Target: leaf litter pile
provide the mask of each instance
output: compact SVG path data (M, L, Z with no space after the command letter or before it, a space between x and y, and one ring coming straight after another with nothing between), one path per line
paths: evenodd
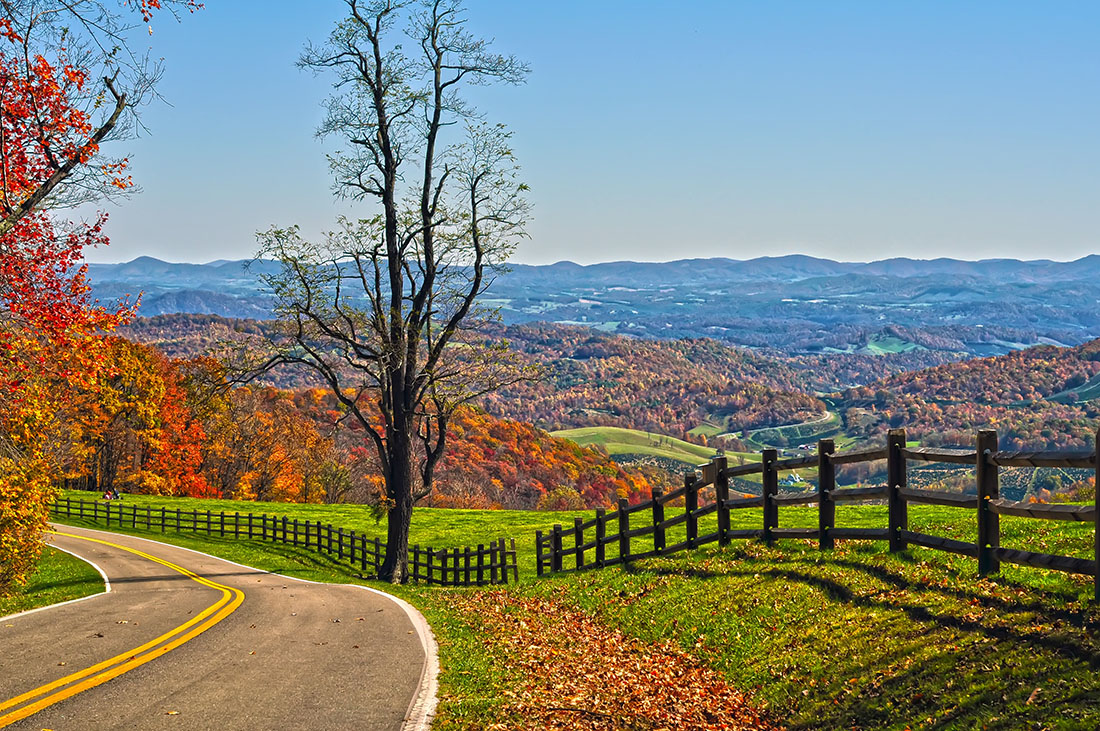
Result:
M503 691L508 722L486 726L490 729L567 729L588 730L625 729L641 731L687 729L736 731L779 728L760 714L739 691L729 686L721 676L672 643L645 643L627 637L589 615L561 603L499 591L453 594L447 601L479 629L508 674L519 679L516 684Z

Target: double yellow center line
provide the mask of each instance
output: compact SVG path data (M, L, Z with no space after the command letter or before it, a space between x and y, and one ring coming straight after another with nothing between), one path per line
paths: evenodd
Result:
M175 564L136 549L98 539L57 531L59 535L101 544L126 551L169 568L200 584L222 591L221 598L189 621L138 647L92 666L49 683L0 703L0 729L8 726L58 702L108 681L169 652L209 629L235 611L243 603L244 595L242 591L212 581Z

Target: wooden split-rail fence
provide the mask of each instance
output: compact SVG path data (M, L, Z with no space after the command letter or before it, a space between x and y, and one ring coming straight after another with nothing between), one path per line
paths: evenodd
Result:
M1100 469L1095 452L1033 452L999 451L996 431L978 431L974 448L959 449L907 447L904 429L889 430L886 447L835 453L833 440L820 440L816 454L780 460L775 449L763 450L760 461L731 467L723 456L701 466L701 478L695 471L687 472L683 486L667 493L654 489L651 499L632 506L620 498L616 511L597 510L593 519L576 518L572 527L553 526L551 532L536 532L537 574L607 567L696 548L714 542L725 545L734 539L759 538L770 544L780 538L816 539L821 549L832 549L838 539L888 540L891 553L901 551L912 545L974 557L981 576L998 572L1001 562L1094 576L1094 597L1100 601L1100 511ZM1003 467L1085 468L1094 470L1095 491L1091 505L1045 504L1005 500L999 496L999 469ZM1002 547L1000 542L1000 515L1092 523L1094 538L1091 560ZM976 511L977 542L968 542L909 530L908 503L932 504ZM907 487L908 461L969 465L975 467L976 495ZM886 528L849 528L835 525L835 508L838 501L887 502ZM886 485L838 489L836 482L837 466L881 460L887 461ZM818 528L779 528L779 506L817 504ZM778 489L779 472L815 467L819 470L816 490L781 494ZM730 496L730 478L761 474L761 496ZM747 508L764 508L761 527L731 529L731 512ZM668 529L684 524L685 539L669 546L666 540ZM699 519L717 513L717 528L700 536ZM684 510L666 519L665 508L671 501L683 499ZM704 489L713 499L700 501ZM636 540L651 536L642 546Z
M320 552L359 568L365 576L377 576L385 556L385 543L376 537L370 538L353 530L347 530L325 523L264 514L173 509L142 506L116 501L87 501L61 497L50 506L52 515L135 529L200 533L213 536L274 542ZM409 548L409 570L411 580L449 586L496 585L518 580L517 556L514 538L509 544L502 538L485 546L442 549L416 546Z

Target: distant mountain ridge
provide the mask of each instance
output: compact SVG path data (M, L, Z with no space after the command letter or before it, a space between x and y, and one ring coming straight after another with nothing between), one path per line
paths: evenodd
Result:
M587 325L605 331L645 337L711 337L745 346L795 352L896 352L922 348L974 355L992 355L1039 343L1075 345L1100 336L1100 255L1090 255L1072 262L895 258L872 262L842 262L800 255L735 260L722 258L681 260L661 263L624 261L584 265L568 262L540 265L515 264L494 282L485 302L498 308L506 324L540 321ZM147 256L129 262L88 266L94 295L105 301L143 291L141 314L148 316L178 312L262 319L270 316L271 301L262 288L260 275L278 272L279 264L271 261L219 261L206 264L169 263Z
M511 276L534 281L565 276L579 281L642 277L648 281L671 277L710 281L715 279L796 281L807 278L857 274L906 278L943 275L982 278L1010 278L1023 282L1076 280L1100 274L1100 255L1093 254L1071 261L999 259L969 260L942 258L927 260L899 257L869 262L845 262L796 254L739 260L719 257L675 260L667 262L637 262L628 260L582 265L567 260L547 265L510 264ZM277 271L278 263L266 260L219 260L204 264L166 262L146 255L128 262L89 264L89 272L95 282L153 281L164 276L190 281L218 281L227 277L256 279L257 274Z

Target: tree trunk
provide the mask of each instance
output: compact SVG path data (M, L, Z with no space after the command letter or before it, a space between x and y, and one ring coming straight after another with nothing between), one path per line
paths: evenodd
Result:
M413 443L406 414L395 414L393 429L387 441L387 448L390 468L387 477L387 495L393 502L387 517L387 538L386 553L379 579L393 583L403 583L407 577L408 538L413 504L412 491L414 474Z

